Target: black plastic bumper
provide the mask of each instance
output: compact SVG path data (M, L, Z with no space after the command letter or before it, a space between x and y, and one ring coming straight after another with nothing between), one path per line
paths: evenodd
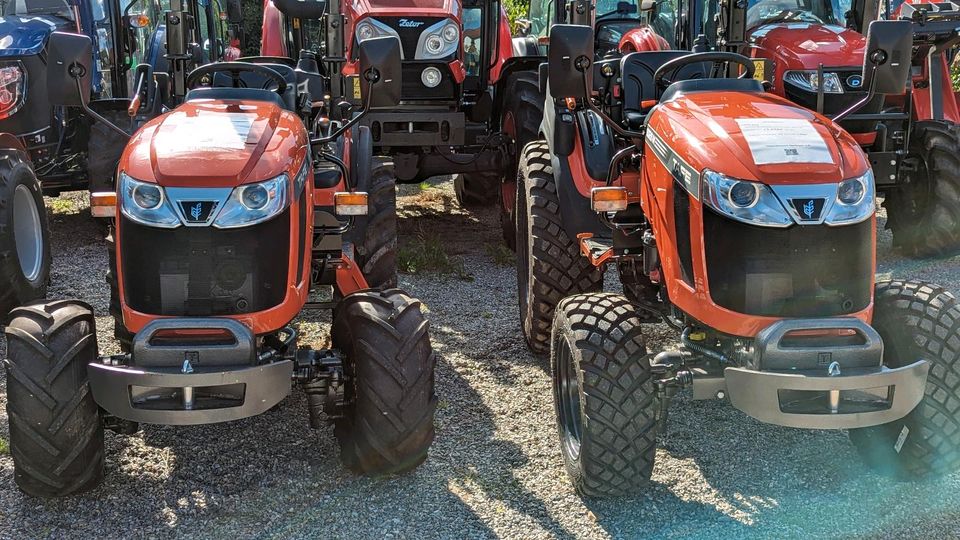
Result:
M407 112L371 112L360 122L370 127L374 145L379 146L417 147L426 146L462 146L465 142L465 115L461 112L427 111L411 111Z

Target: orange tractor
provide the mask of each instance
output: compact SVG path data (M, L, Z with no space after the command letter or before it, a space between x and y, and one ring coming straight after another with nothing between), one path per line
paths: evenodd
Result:
M317 427L323 413L334 422L344 461L355 472L387 475L412 469L424 460L434 435L434 357L420 303L398 289L370 289L343 237L367 211L368 194L355 189L371 170L348 164L369 161L369 149L348 134L367 110L397 104L401 82L399 44L392 38L371 40L358 50L364 108L352 121L339 124L317 115L305 82L320 75L262 59L208 64L187 73L185 31L195 20L188 3L175 0L165 15L170 88L171 103L158 103L157 78L142 69L130 115L157 111L129 141L120 161L115 192L92 195L94 214L112 217L116 244L113 271L118 334L124 336L121 355L99 356L91 307L77 300L63 300L15 309L8 327L7 401L16 482L26 493L46 497L68 495L98 485L104 470L104 428L130 433L143 423L186 425L228 421L259 414L277 405L297 383L306 395L312 426ZM48 76L50 97L60 105L87 108L91 47L87 36L53 33ZM317 350L299 346L293 320L303 309L333 308L332 347ZM320 303L311 293L325 288L334 301ZM304 3L290 0L291 10Z
M671 399L680 389L691 388L694 399L729 401L734 407L763 422L806 429L848 429L852 441L870 465L907 479L942 474L960 467L960 343L960 308L952 294L932 284L902 281L875 281L875 184L869 162L856 140L829 119L764 90L751 59L732 52L651 51L595 61L592 26L553 25L550 36L546 111L539 140L528 144L522 153L518 193L518 278L523 332L534 351L549 352L562 453L570 477L580 494L609 497L638 491L652 475L659 432L664 428ZM910 65L890 60L909 53L911 26L881 20L870 27L863 79L880 94L900 92ZM682 343L678 350L649 353L644 340L644 324L663 321L677 330ZM624 292L603 292L605 268L616 267Z

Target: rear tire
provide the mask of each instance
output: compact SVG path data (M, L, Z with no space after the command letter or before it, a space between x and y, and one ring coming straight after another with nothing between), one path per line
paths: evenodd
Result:
M482 172L476 173L465 173L457 174L454 178L454 188L456 200L461 207L465 209L488 206L496 202L499 193L500 179L498 173Z
M12 149L0 150L0 319L4 318L10 309L46 295L51 263L48 222L40 184L25 153Z
M421 303L401 291L395 290L356 292L344 298L335 309L332 333L333 343L344 355L345 374L348 379L345 396L347 414L335 423L335 433L340 443L342 458L346 467L358 473L373 475L386 475L402 473L413 469L425 460L434 436L434 416L437 400L434 390L434 372L436 361L429 339L428 322L421 312Z
M559 307L552 328L551 361L554 385L554 400L563 457L568 474L577 492L587 497L610 497L637 494L651 478L656 455L658 424L656 416L659 403L637 311L626 297L608 293L593 293L566 298Z
M396 254L397 244L396 183L392 162L382 158L374 158L371 176L371 185L365 188L369 195L368 215L359 217L355 220L354 225L344 236L345 240L353 243L355 260L371 288L388 288L395 287L397 283Z
M950 293L937 286L916 282L893 281L877 283L873 325L882 337L884 344L884 364L889 367L902 367L922 358L931 363L924 398L910 414L901 419L884 425L850 430L849 437L867 464L885 474L906 480L944 475L960 468L960 420L956 413L960 408L960 318L960 306Z
M511 208L516 198L516 193L520 158L522 151L527 144L537 139L543 116L545 97L539 88L539 75L534 71L521 71L510 75L505 86L506 90L504 113L501 123L502 130L514 139L510 162L502 175L500 190L500 221L504 240L511 250L516 250L516 207Z
M546 354L549 348L551 327L556 307L563 298L570 295L598 291L603 288L603 273L582 256L576 241L568 236L563 226L558 195L547 145L544 141L535 141L525 147L521 161L521 183L517 191L518 222L525 225L517 231L517 253L518 295L521 324L529 349L538 354Z
M888 217L888 224L894 235L894 245L906 255L914 258L947 257L960 252L960 153L960 126L947 122L928 121L917 123L912 136L910 154L916 165L916 170L908 174L908 183L889 192L884 202Z
M90 128L87 151L87 169L89 192L116 191L116 177L118 165L123 151L128 141L128 137L122 137L102 122L94 121ZM130 125L130 119L126 111L112 110L99 111L104 117L118 126Z
M11 453L13 457L16 484L27 494L45 498L66 496L94 488L102 481L104 468L103 429L97 406L89 389L87 366L97 358L97 345L93 313L89 306L76 301L67 300L18 308L12 312L13 319L6 330L9 360L5 361Z

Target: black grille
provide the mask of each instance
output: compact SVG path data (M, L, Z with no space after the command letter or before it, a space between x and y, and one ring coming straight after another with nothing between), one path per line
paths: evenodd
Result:
M397 31L400 37L403 50L403 58L411 60L416 58L416 52L420 37L423 31L435 24L439 23L444 18L438 17L383 17L377 16L376 19Z
M406 100L438 99L453 100L458 96L455 83L448 65L441 63L419 62L404 62L402 68L402 82L401 99ZM441 83L432 89L424 85L421 78L423 70L429 66L433 66L440 70L442 76Z
M858 75L860 70L852 71L843 71L829 70L837 74L844 88L844 94L825 94L823 103L824 113L828 116L834 116L847 109L868 96L864 89L851 86L849 82L851 76ZM813 110L817 109L817 93L796 86L790 83L785 82L784 86L786 97L793 102ZM854 120L855 121L845 120L840 125L850 133L867 133L875 131L878 123L874 121ZM859 110L857 114L875 114L881 112L884 102L884 96L876 96Z
M218 229L211 227L180 227L176 229L164 229L142 226L122 217L120 227L125 301L132 309L146 314L174 316L212 316L241 314L261 311L279 305L285 297L287 281L290 210L265 223L237 229Z
M824 225L794 226L784 229L751 226L725 218L706 208L704 212L704 228L707 275L711 296L716 304L736 312L750 315L780 317L823 317L845 315L865 309L869 305L873 280L871 219L856 225L829 227Z

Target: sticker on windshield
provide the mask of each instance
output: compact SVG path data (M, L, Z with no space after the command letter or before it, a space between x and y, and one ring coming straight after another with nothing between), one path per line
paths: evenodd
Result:
M789 163L835 163L826 142L811 122L801 119L767 119L738 119L737 123L751 151L754 161L758 165Z

